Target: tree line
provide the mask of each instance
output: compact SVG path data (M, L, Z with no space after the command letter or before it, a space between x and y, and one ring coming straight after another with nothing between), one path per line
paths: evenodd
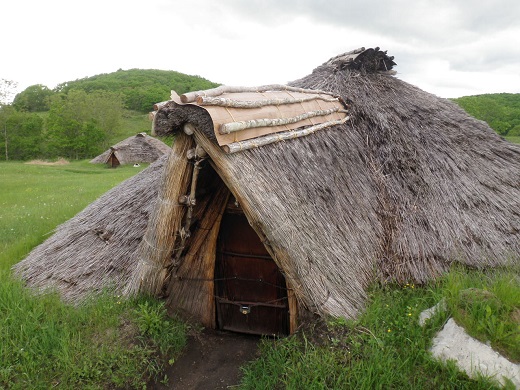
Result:
M37 158L50 158L63 157L71 159L82 159L94 157L109 146L107 142L120 128L125 110L142 113L151 111L154 103L169 100L171 88L180 94L191 91L213 88L219 85L198 76L191 76L172 71L131 69L118 71L63 83L52 89L40 84L31 86L16 95L11 103L12 93L17 84L10 80L0 79L0 160L25 160ZM486 122L501 136L520 136L520 94L509 94L503 93L461 97L453 100L471 115Z
M64 157L70 159L82 159L94 157L109 146L106 142L114 132L120 129L124 112L128 110L144 113L152 110L155 103L169 99L171 88L181 94L189 91L212 88L219 85L202 78L171 71L133 69L126 71L120 70L112 73L99 75L60 84L52 90L41 84L31 86L16 95L10 104L11 93L17 86L13 81L0 79L0 151L0 160L25 160L37 158L49 158Z
M453 100L468 113L476 118L484 121L499 134L503 136L520 136L520 94L501 93L499 94L487 94L461 97Z

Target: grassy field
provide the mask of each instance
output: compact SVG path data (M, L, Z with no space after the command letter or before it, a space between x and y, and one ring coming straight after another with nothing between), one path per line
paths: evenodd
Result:
M517 274L511 271L487 274L482 272L469 272L462 270L453 270L447 277L427 286L416 286L409 284L402 286L374 286L370 292L370 301L365 313L358 320L330 319L327 324L309 328L294 336L272 342L265 340L261 346L262 353L261 357L243 368L244 376L241 389L459 389L492 389L500 387L492 380L484 378L472 380L458 370L453 363L445 364L433 360L428 351L435 333L443 327L449 316L454 316L473 336L490 343L511 359L518 362L520 358L520 335L517 316L520 311L520 287ZM419 314L445 297L447 301L448 311L439 313L422 327L418 323ZM487 299L467 300L467 292L484 291ZM505 388L515 389L510 382Z
M512 143L515 143L520 144L520 136L508 136L510 137L505 137L505 139Z
M85 161L81 161L63 165L34 165L15 162L0 162L0 270L8 268L17 261L34 246L44 240L58 224L70 218L99 196L123 180L135 174L145 166L135 168L131 165L112 170L100 164L91 164Z
M107 295L78 307L65 306L54 293L36 297L19 282L11 277L10 268L38 244L51 234L55 227L73 216L101 194L144 168L125 167L111 169L81 161L63 165L32 165L13 162L0 164L0 388L26 389L61 388L65 389L86 388L143 388L150 378L161 379L162 366L165 361L173 362L177 353L184 347L186 327L182 322L167 317L165 308L155 300L143 298L126 302Z
M129 137L141 132L145 132L151 136L151 129L152 123L149 118L148 114L144 114L137 112L126 110L123 112L122 123L120 130L113 134L108 141L107 141L109 145L113 145Z
M107 145L113 145L127 138L135 135L141 132L145 132L149 135L152 135L151 132L152 123L149 117L149 114L144 114L137 112L125 110L123 114L121 129L113 134L111 136L107 141ZM157 137L168 145L171 145L173 139L170 135L166 137Z
M159 301L142 297L130 302L106 295L77 307L66 306L53 294L36 297L11 276L10 268L38 244L48 237L56 226L70 218L107 190L144 168L125 167L111 169L81 161L62 165L34 165L12 162L0 164L0 388L19 389L60 388L65 389L144 388L150 380L161 381L164 364L173 363L186 341L187 325L177 319L167 317L165 309ZM471 380L455 368L454 364L442 364L432 359L427 351L432 337L451 315L474 336L491 345L513 360L520 361L520 335L518 324L520 309L520 289L518 269L491 273L473 272L457 269L443 279L426 286L372 286L367 310L358 320L330 319L307 327L293 336L279 340L265 339L262 343L260 358L244 367L243 389L359 389L387 388L432 389L495 389L495 384L488 379ZM434 305L443 298L447 299L448 311L437 315L422 328L416 322L421 311Z

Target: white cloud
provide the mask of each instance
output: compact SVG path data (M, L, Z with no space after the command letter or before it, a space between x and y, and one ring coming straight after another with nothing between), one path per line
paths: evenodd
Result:
M434 2L427 0L355 0L347 2L343 0L251 0L189 1L160 0L150 3L134 0L92 0L86 4L64 0L26 0L22 2L4 2L0 7L2 18L0 33L3 38L0 77L17 81L21 89L36 83L53 87L58 83L119 69L142 68L168 69L202 76L219 83L250 85L287 82L304 76L332 56L362 46L368 47L379 46L395 57L400 78L430 92L446 97L495 92L520 92L520 46L517 42L520 31L517 21L520 14L520 2L509 0L483 3L470 0L441 0Z

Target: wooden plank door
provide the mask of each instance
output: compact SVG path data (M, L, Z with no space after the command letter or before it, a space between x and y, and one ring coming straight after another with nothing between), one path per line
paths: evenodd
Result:
M215 268L215 294L217 314L217 322L219 329L245 333L268 335L287 335L289 331L289 319L286 283L284 277L243 214L239 213L227 213L223 216L219 235Z

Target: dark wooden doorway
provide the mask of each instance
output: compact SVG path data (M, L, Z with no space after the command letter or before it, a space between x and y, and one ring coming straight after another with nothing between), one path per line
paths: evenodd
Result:
M107 163L108 167L115 168L119 166L120 164L119 160L117 158L113 152L112 152L109 157L107 161Z
M219 329L245 333L265 335L289 335L289 315L286 283L284 277L241 211L228 211L224 214L221 224L217 247L215 270L215 292L217 319L217 325Z

